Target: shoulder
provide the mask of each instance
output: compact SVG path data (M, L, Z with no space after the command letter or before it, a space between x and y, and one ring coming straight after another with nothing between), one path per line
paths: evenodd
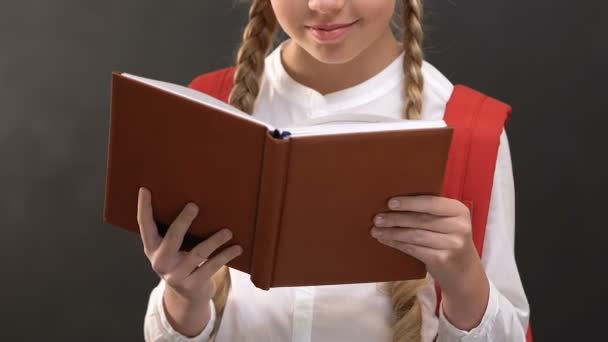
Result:
M428 93L428 95L442 102L447 103L453 91L454 86L450 80L441 72L433 65L429 61L424 61L422 67L422 71L424 78L425 89Z
M435 120L441 119L450 120L449 113L456 114L460 117L462 113L476 114L471 112L475 111L484 116L492 116L496 117L500 120L508 121L511 115L511 106L508 104L483 92L461 84L453 84L447 77L428 61L424 61L422 68L422 72L424 77L424 99L427 108L423 114L424 119Z
M434 66L427 61L424 61L421 70L424 79L422 116L424 120L439 120L443 119L447 104L450 98L454 88L452 82Z
M510 105L487 94L462 84L458 84L454 85L446 76L430 63L425 61L422 68L425 83L424 96L424 100L428 102L430 111L425 117L429 119L442 119L446 121L469 121L468 116L480 116L486 118L481 121L492 120L498 122L501 127L509 121L512 109Z

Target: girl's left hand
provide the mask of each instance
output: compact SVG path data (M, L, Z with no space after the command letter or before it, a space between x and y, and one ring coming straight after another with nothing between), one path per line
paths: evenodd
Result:
M472 282L478 284L483 280L478 278L486 276L472 239L472 228L470 211L463 203L457 200L434 196L407 196L392 198L387 205L393 211L379 214L374 218L374 226L371 231L372 236L385 245L395 248L420 260L426 265L428 271L439 284L444 292L463 294Z

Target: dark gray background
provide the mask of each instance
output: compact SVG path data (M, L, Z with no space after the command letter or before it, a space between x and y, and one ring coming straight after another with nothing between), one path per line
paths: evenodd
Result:
M184 84L200 73L232 64L247 9L230 1L132 1L20 0L0 3L0 170L2 230L0 256L2 313L0 318L1 340L125 341L142 340L142 323L149 292L157 280L145 257L137 235L102 224L111 71L120 70ZM515 112L509 128L517 190L517 258L532 308L537 341L583 341L602 337L606 299L605 254L608 234L605 213L606 174L606 86L608 51L607 1L525 0L494 0L450 1L428 0L427 5L427 58L456 83L464 83L512 104Z

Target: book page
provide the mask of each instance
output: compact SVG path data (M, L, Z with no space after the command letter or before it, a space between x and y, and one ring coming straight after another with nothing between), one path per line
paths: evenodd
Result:
M440 128L448 127L447 126L444 121L438 120L432 121L410 120L405 120L400 122L378 123L358 123L336 124L332 124L313 126L294 127L287 130L294 136L332 135L338 134L355 133L390 131L421 129Z
M446 127L445 121L439 120L432 121L414 120L404 120L376 114L358 113L348 113L331 115L309 119L294 126L281 128L280 131L287 131L293 136L332 135L344 133L373 132L436 128ZM123 76L165 91L216 109L228 114L236 116L266 127L272 132L277 128L207 94L184 86L125 73L121 73Z
M329 115L308 120L301 125L288 127L283 128L294 136L331 135L331 134L391 131L418 129L440 128L447 127L445 121L441 120L406 120L391 117L372 114L362 114L355 113L351 114L345 114Z
M120 73L126 77L135 80L165 91L191 100L219 110L228 114L234 115L267 127L271 131L275 129L274 127L260 120L259 120L235 107L228 104L200 91L183 86L171 83L146 78L126 73Z

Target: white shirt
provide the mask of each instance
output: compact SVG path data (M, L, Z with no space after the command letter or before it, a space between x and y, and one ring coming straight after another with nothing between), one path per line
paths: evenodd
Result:
M272 288L267 291L256 288L246 273L230 268L232 284L217 336L216 342L242 341L269 342L322 342L345 341L354 342L391 341L393 316L390 298L378 291L379 283L348 284L342 285ZM504 130L500 142L482 259L483 265L490 281L489 305L479 326L468 332L457 329L445 319L442 309L438 318L435 314L436 298L433 279L429 276L429 282L418 294L422 309L423 318L422 333L424 342L436 341L524 341L529 317L529 308L519 275L514 256L515 213L514 198L514 185L511 160L507 137ZM323 96L314 90L298 83L287 74L281 62L280 49L284 46L285 41L268 56L254 116L279 128L301 124L308 119L315 119L343 113L371 113L400 118L405 103L403 92L404 78L402 68L403 54L375 76L353 87ZM162 280L151 293L145 318L144 329L146 341L207 341L216 317L212 304L212 319L200 335L193 338L186 338L175 331L168 322L162 304L164 285ZM449 80L426 61L421 69L425 80L422 116L423 120L442 120L453 86Z

